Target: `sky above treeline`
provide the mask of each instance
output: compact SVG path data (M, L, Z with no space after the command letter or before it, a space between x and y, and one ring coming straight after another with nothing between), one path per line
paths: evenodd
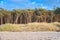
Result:
M59 7L60 7L60 0L0 0L0 8L10 9L8 10L13 9L21 9L30 8L34 9L35 8L40 8L51 9L49 10L53 9L54 6Z

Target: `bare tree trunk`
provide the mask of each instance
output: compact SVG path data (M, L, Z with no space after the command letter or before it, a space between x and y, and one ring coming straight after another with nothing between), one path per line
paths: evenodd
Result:
M5 16L4 20L5 19L5 23L8 23L6 21L7 21Z
M13 24L13 16L11 15L10 23Z
M3 23L3 17L1 15L1 26Z
M42 14L40 17L40 23L43 19Z
M20 25L22 22L22 16L20 16Z
M54 16L53 12L51 12L51 22L53 22L53 18Z
M57 17L56 20L57 23L58 21L58 15L55 17Z
M15 19L14 24L17 24L18 22L19 15L17 15L16 20Z
M51 22L53 22L53 16L51 16Z
M28 19L28 23L32 22L31 21L31 16L29 14Z
M26 13L25 15L25 19L24 17L25 21L25 24L28 23L28 18Z
M8 17L7 19L7 23L9 23L10 19Z
M44 15L44 22L46 22L46 15Z

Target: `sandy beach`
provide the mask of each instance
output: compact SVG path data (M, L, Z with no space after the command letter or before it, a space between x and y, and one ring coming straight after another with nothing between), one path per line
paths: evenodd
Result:
M60 40L60 32L0 32L0 40Z

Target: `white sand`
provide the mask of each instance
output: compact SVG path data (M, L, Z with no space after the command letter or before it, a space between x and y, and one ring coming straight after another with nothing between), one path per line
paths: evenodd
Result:
M60 32L0 32L0 40L60 40Z

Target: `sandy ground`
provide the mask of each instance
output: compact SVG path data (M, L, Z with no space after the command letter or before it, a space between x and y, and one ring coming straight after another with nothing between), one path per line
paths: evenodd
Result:
M60 40L60 32L0 32L0 40Z

